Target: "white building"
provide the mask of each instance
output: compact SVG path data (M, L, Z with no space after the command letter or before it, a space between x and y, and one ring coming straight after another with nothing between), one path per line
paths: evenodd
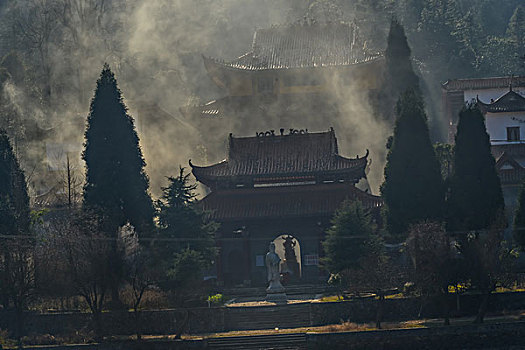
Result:
M472 79L461 79L449 81L442 85L443 101L443 109L449 121L449 142L453 144L459 112L466 103L477 103L485 116L486 126L490 139L492 151L496 161L496 167L501 181L507 216L511 228L517 202L517 198L520 186L525 177L525 77L507 77Z

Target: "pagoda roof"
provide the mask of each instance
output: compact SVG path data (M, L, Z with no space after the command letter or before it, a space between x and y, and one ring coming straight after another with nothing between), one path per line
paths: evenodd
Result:
M494 101L491 101L491 103L486 103L482 102L478 97L477 100L478 105L482 111L487 112L495 113L508 112L516 112L525 111L525 97L513 91L511 86L509 91L505 94Z
M469 79L457 79L449 80L442 84L442 88L446 90L453 91L476 90L485 89L506 88L511 85L517 87L525 87L525 76L506 76L502 77L473 78Z
M335 23L301 23L284 26L274 26L270 28L257 30L253 36L252 50L231 61L222 61L205 57L205 65L216 64L235 69L252 71L274 69L281 69L315 67L324 67L350 65L372 61L382 57L380 52L372 52L366 47L366 43L360 40L357 27L343 22Z
M210 211L212 218L220 221L231 220L300 217L323 216L332 216L345 199L361 201L364 207L369 209L378 208L382 205L382 199L361 190L350 184L342 184L324 184L286 187L250 188L212 192L201 201L204 210Z
M248 137L233 137L230 133L229 142L228 159L210 166L202 167L193 165L190 160L193 173L200 182L207 184L221 178L245 176L283 176L338 172L355 172L355 178L359 179L365 176L364 170L367 164L368 151L364 157L351 159L339 155L337 141L334 130L332 128L327 132L310 133Z

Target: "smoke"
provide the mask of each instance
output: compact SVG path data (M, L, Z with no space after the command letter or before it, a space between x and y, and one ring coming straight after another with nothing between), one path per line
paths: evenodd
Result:
M167 176L177 175L179 165L186 166L189 158L197 164L207 165L225 157L227 136L231 132L238 136L253 136L255 132L282 128L307 128L311 131L325 131L334 126L342 155L354 157L370 149L372 162L368 179L375 194L382 179L386 140L390 132L389 126L374 115L367 95L360 86L347 85L343 88L335 75L328 84L333 87L334 103L313 101L298 97L291 101L260 101L258 108L263 118L250 118L249 112L228 114L221 120L187 120L180 112L180 107L205 103L225 95L208 76L203 65L202 54L228 60L250 51L254 30L278 24L290 24L307 16L329 21L333 18L353 21L355 15L314 1L248 0L118 0L109 2L100 0L23 0L11 10L6 9L3 18L24 14L23 18L29 18L37 3L56 15L43 18L47 23L23 22L28 26L49 24L51 29L44 50L40 50L18 29L12 26L18 39L15 44L8 40L12 35L4 28L0 34L0 41L23 53L27 64L31 66L34 80L47 104L43 107L27 102L16 102L26 108L21 113L28 119L37 120L40 128L46 130L45 144L82 144L85 122L96 81L104 62L108 62L115 73L130 113L135 119L147 167L152 193L158 196ZM26 164L35 164L46 157L41 146ZM28 101L32 98L26 90L23 94ZM71 158L81 159L79 153ZM49 97L44 94L49 88Z

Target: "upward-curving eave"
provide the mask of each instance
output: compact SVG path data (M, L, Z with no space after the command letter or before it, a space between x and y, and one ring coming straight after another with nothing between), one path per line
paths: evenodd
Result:
M511 90L496 100L489 103L484 103L477 96L477 103L480 108L483 112L497 113L508 112L520 112L525 111L525 97L524 97L512 90Z
M338 155L334 155L331 160L321 160L311 163L309 168L305 168L295 167L267 170L264 163L251 164L255 162L242 162L227 160L208 166L196 166L190 161L192 172L198 181L208 185L212 184L223 179L245 177L281 177L294 175L297 176L316 176L321 175L328 176L332 174L345 174L349 177L357 180L366 177L365 173L365 169L368 162L368 151L364 157L354 159L345 157Z

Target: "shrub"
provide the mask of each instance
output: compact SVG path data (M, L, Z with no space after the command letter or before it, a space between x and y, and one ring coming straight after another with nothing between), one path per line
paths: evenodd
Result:
M210 295L207 300L208 302L208 304L216 306L223 305L225 301L224 295L219 293L220 294Z

